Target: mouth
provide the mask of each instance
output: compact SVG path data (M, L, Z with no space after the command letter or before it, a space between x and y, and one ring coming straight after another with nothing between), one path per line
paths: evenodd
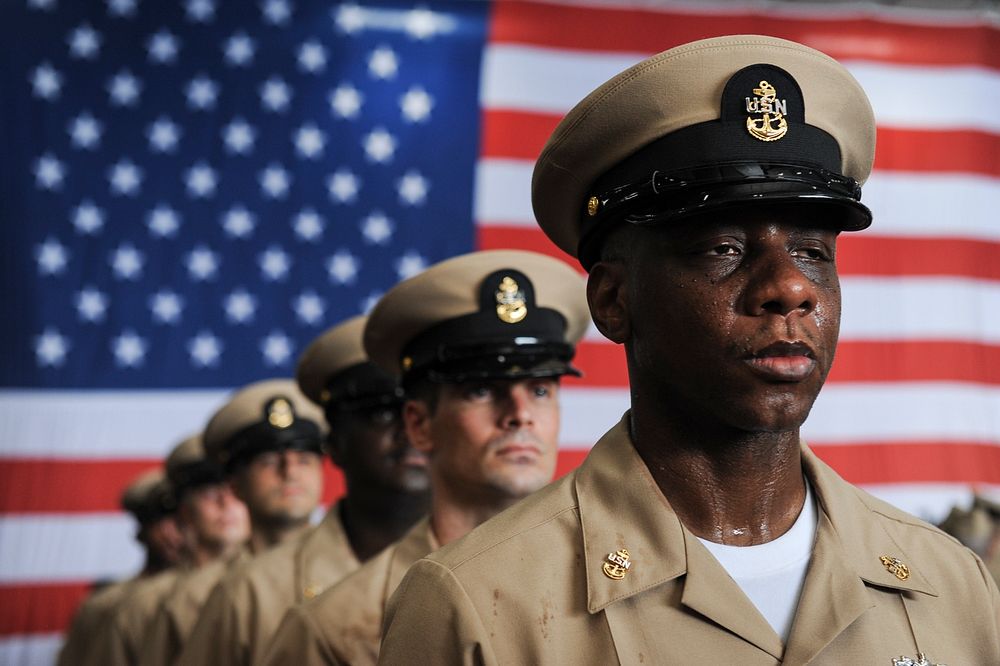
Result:
M410 449L397 458L397 464L405 467L426 468L428 464L428 459L426 455L414 449Z
M541 455L541 451L537 446L529 444L506 444L495 450L497 456L505 459L517 461L520 460L533 460L537 458Z
M766 346L752 354L744 360L755 373L769 380L783 382L796 382L803 381L811 375L817 366L816 354L809 345L800 341L779 341Z

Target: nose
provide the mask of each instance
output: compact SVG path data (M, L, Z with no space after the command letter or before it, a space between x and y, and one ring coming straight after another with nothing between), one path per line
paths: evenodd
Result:
M816 308L818 297L816 285L802 270L786 249L782 247L771 249L755 263L746 294L746 309L751 316L773 314L784 317L809 315Z
M533 404L531 398L530 388L523 384L519 383L511 385L505 397L503 408L501 414L501 426L505 429L514 429L526 427L533 424Z

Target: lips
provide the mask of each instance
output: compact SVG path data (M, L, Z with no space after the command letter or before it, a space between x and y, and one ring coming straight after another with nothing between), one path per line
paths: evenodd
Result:
M756 374L772 381L789 382L797 382L802 381L809 377L817 366L817 362L813 350L806 343L798 341L777 341L755 352L744 360Z
M501 447L496 450L496 455L506 458L537 458L540 454L540 450L536 446L528 444L508 444Z

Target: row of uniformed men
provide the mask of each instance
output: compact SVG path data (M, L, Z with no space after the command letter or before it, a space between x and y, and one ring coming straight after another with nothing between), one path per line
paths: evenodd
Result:
M62 654L62 663L137 664L375 663L385 605L410 564L547 484L554 474L559 423L559 377L577 373L570 362L589 321L582 278L565 263L526 251L478 252L441 263L389 291L368 317L357 317L330 329L313 342L300 357L296 381L277 379L255 383L235 393L210 419L202 435L184 440L166 458L166 475L147 474L126 492L123 505L137 517L150 557L142 575L95 594L82 605ZM321 454L325 451L344 474L346 493L317 526L307 526L322 493ZM168 554L157 534L168 530L173 503L183 537L180 558Z
M537 161L532 181L533 210L545 234L589 271L587 301L597 330L625 348L632 406L572 473L536 492L553 474L559 376L575 372L569 362L588 321L579 275L560 262L521 252L482 253L444 262L388 291L365 325L363 345L371 362L399 378L406 399L397 411L383 408L401 397L393 390L371 392L367 366L327 363L300 374L301 390L327 412L330 454L346 471L348 494L320 526L233 568L215 587L177 658L184 664L370 662L397 664L894 664L1000 664L1000 594L980 559L939 530L850 486L801 441L800 430L831 369L839 331L841 298L835 258L838 233L866 229L873 215L859 200L874 160L875 116L860 84L836 60L803 45L766 36L736 35L684 44L635 65L595 90L561 121ZM303 495L302 457L318 450L319 426L292 390L239 393L207 426L204 439L247 503L254 531L274 535L291 529L257 508ZM430 515L405 533L390 517L422 503L418 484L378 483L381 474L355 475L347 460L364 434L398 416L409 443L382 458L382 470L417 475L419 454L429 455ZM273 493L253 494L246 478L274 474L283 480ZM309 601L306 593L343 578ZM278 471L260 472L261 455ZM380 448L360 444L357 455Z

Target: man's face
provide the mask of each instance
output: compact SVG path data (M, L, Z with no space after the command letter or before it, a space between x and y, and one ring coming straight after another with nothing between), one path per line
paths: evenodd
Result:
M832 364L839 331L841 297L835 262L836 232L808 226L810 219L791 219L788 212L729 213L729 220L701 220L653 229L635 229L631 244L635 259L617 272L626 285L622 294L630 377L634 390L689 419L748 431L769 432L796 429L805 420ZM614 279L615 270L602 271L598 279Z
M428 491L429 485L426 455L413 447L406 435L398 405L391 405L339 412L331 418L330 450L333 460L351 481L390 491L419 494Z
M319 503L323 485L321 456L313 452L292 450L262 452L238 469L233 478L233 488L237 496L245 503L254 522L261 522L276 525L290 525L306 522Z
M404 412L408 433L415 446L429 453L435 493L442 485L451 497L476 503L523 497L541 488L551 480L555 470L559 421L559 381L553 378L483 381L440 385L435 410L430 410L426 401L408 400Z
M193 540L203 547L213 549L224 549L234 544L242 543L249 538L250 527L246 505L235 496L228 483L216 483L197 487L186 492L180 508L179 517L187 537Z

